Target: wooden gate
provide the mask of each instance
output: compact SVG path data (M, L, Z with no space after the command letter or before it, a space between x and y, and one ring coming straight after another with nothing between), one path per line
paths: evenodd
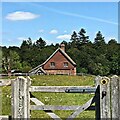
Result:
M74 110L74 112L65 120L71 120L75 118L82 112L85 110L93 110L94 108L96 115L95 113L96 120L99 120L103 118L107 119L110 118L117 118L117 120L120 116L120 105L120 97L119 93L120 85L120 80L118 76L114 76L110 78L106 77L101 77L99 76L95 78L96 85L95 87L85 86L87 87L77 86L31 86L31 81L30 77L25 78L23 77L18 77L16 80L12 81L12 118L30 118L30 110L44 110L51 118L55 119L60 120L62 119L51 110ZM56 106L50 105L46 105L36 98L30 98L30 93L32 92L50 92L69 93L95 93L93 97L87 102L83 105L82 106L76 105L78 106L73 105L69 106L60 106L62 105ZM34 102L37 105L30 105L30 101ZM95 103L95 105L94 106L91 104Z

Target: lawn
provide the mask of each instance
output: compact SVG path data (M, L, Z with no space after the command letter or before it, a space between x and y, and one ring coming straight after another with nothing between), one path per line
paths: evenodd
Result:
M44 75L40 75L42 76L31 76L32 80L32 86L94 86L94 81L95 77L93 76L74 76L56 75L48 75L50 76ZM88 101L92 96L94 96L93 94L89 94L69 93L47 93L33 92L32 95L33 95L41 101L46 105L82 105ZM2 87L2 114L5 115L11 115L11 87L9 86L5 87ZM31 111L31 117L34 118L49 118L49 116L43 111ZM95 112L93 111L84 111L84 112L80 114L77 118L95 118ZM54 113L55 113L62 118L66 118L74 111L54 111Z

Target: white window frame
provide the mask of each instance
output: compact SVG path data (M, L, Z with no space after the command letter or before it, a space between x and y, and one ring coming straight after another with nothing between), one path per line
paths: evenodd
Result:
M55 62L50 62L50 67L54 68L55 66Z
M68 62L65 62L63 63L64 67L68 67Z

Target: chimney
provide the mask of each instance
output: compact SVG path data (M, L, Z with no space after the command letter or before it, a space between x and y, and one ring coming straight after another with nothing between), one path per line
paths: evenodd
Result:
M61 43L63 44L60 44L60 48L64 51L65 51L65 44Z

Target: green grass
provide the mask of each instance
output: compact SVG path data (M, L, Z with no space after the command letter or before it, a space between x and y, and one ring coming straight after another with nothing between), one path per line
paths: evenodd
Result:
M32 76L32 86L94 86L94 76L74 76L56 75L51 75L47 76L41 75L43 76ZM82 105L88 101L92 96L95 96L92 94L83 94L75 93L77 94L71 93L47 93L33 92L32 94L37 98L42 101L45 105ZM3 92L2 99L2 107L3 105L2 114L5 115L11 115L11 98L10 100L11 92L11 87L2 87L2 94ZM51 118L43 111L31 111L31 114L32 118ZM77 118L95 118L95 112L93 111L84 111L84 112L80 114ZM53 111L62 118L66 118L74 111Z
M60 75L51 75L47 76L44 75L40 76L35 76L31 77L32 79L32 85L43 86L86 86L88 85L93 86L94 84L94 77L92 76L74 76Z
M0 88L2 91L2 115L11 115L11 87L9 86L3 86L5 87L0 87Z

